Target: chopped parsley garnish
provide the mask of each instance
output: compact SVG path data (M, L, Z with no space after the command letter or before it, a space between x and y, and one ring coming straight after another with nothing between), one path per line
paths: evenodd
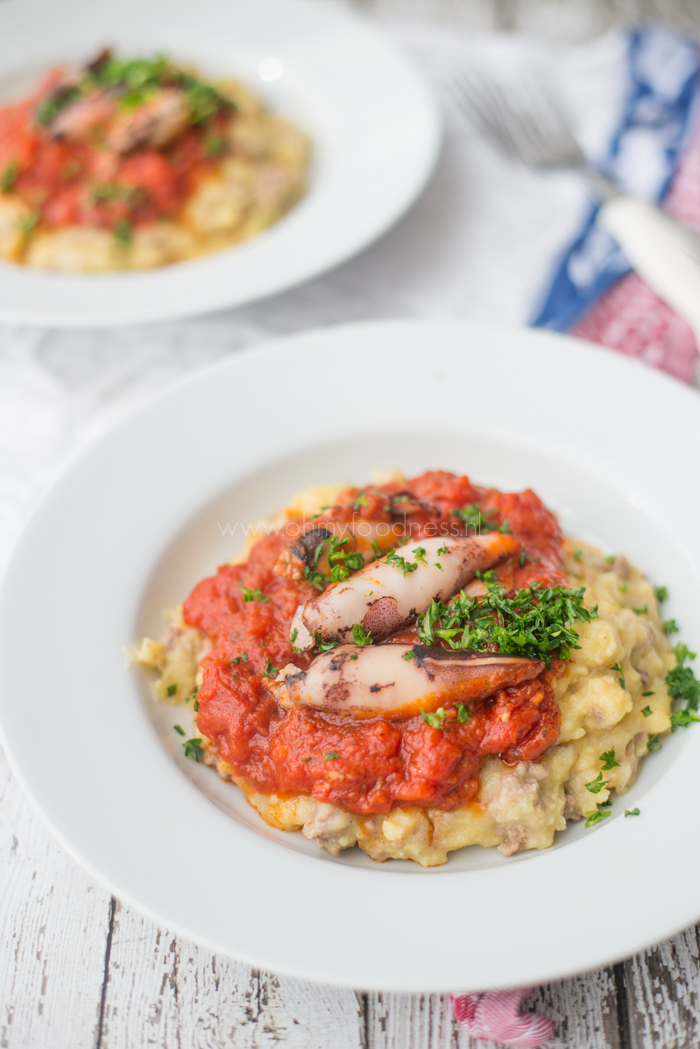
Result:
M660 750L662 746L658 738L658 735L654 734L649 739L647 743L647 748L649 752L652 752Z
M615 748L601 754L600 759L603 763L602 767L604 771L608 771L615 767L619 767L620 763L616 759L615 752Z
M73 84L56 88L52 91L39 103L35 112L35 117L38 123L44 126L48 125L65 107L80 97L81 91L79 85Z
M417 570L418 564L407 561L404 557L398 555L395 549L386 556L386 563L390 564L402 571L404 577Z
M260 588L249 589L242 585L238 585L243 594L244 603L255 602L266 603L270 601L270 598L264 597Z
M694 722L700 722L700 715L686 709L681 709L671 714L670 718L673 728L680 727L687 727Z
M602 812L597 809L586 813L587 819L585 823L585 827L591 827L611 815L611 811Z
M406 661L410 661L411 659L415 658L415 653L413 649L409 649L404 655L403 657Z
M266 658L266 667L263 676L271 678L275 677L279 673L279 669L273 665L268 655Z
M311 569L307 566L304 566L305 579L320 591L324 591L328 584L329 580L316 570Z
M671 715L672 728L687 727L691 723L700 719L697 714L700 706L700 684L690 667L685 665L687 661L693 661L696 657L696 653L691 652L684 643L679 643L673 648L678 664L668 672L665 679L668 692L672 699L680 702L683 706Z
M625 689L626 687L623 665L620 663L615 663L610 669L616 672L620 675L618 679L621 688Z
M604 563L608 566L612 566L615 560L615 555L609 555L604 558Z
M414 557L417 563L427 564L426 559L426 552L425 548L421 547L417 547L414 551Z
M292 645L296 642L298 635L298 628L296 628L291 632L289 640Z
M495 531L510 534L512 530L508 521L504 520L499 526L487 519L495 516L497 512L493 510L481 510L477 503L470 506L451 510L452 514L458 517L464 522L466 529L473 528L477 534L487 534Z
M422 719L426 724L435 729L443 729L443 723L446 717L446 711L441 707L434 712L426 713L421 707L421 715Z
M338 753L334 751L326 751L325 755L322 760L325 761L333 760L338 758Z
M352 631L354 643L361 646L367 646L373 644L373 640L369 631L365 631L361 624L358 623L353 626Z
M577 549L574 553L574 560L578 562L580 562L582 558L583 554L583 552L581 549Z
M627 592L629 588L627 583L621 583L618 588L621 593L627 593Z
M314 569L305 566L305 577L319 590L323 591L329 583L340 583L349 577L350 571L356 571L364 566L364 556L358 551L345 551L345 547L350 541L349 537L340 538L333 536L328 540L324 540L317 545L314 554ZM330 568L330 576L324 576L317 567L321 555L326 549Z
M196 698L199 691L199 686L194 692L185 699L185 704L189 703L193 698L195 701L195 709L197 709L196 702Z
M168 684L166 691L169 698L175 695L177 691L177 684Z
M436 567L441 571L443 571L442 565L438 562L436 560L435 564L435 568Z
M133 235L132 225L128 219L123 218L117 221L113 228L113 234L118 243L123 246L129 244Z
M372 549L378 559L384 554L379 544L376 540L372 540L371 543Z
M211 158L217 158L225 151L226 145L226 138L219 136L214 136L205 140L204 148L206 155Z
M586 789L593 794L598 794L600 791L608 786L608 782L602 780L602 770L595 779L585 784Z
M250 662L247 653L244 652L230 660L230 664L238 664L242 661Z
M642 693L643 698L644 697L648 697L656 694L654 690L650 690Z
M455 709L457 713L457 721L462 724L468 722L471 718L471 714L467 707L463 704L456 704Z
M440 601L432 601L428 609L417 621L419 638L426 644L433 646L438 638L448 642L453 649L474 649L483 651L493 644L504 654L544 660L547 665L551 665L551 656L556 653L563 659L569 658L571 648L577 647L578 635L573 628L574 620L588 622L597 617L597 606L589 610L583 606L584 588L574 590L558 586L548 588L537 582L507 598L505 588L488 572L480 575L487 587L487 593L481 597L471 597L462 591L446 605Z
M351 571L356 571L363 567L364 563L364 557L360 552L354 551L346 551L342 548L350 541L348 537L340 539L333 535L330 540L330 544L328 556L329 561L344 561L347 568Z
M625 810L624 815L625 817L632 816L637 816L641 813L638 807L632 808L634 809Z
M449 554L449 549L447 546L443 546L439 548L438 547L437 554L439 556Z
M648 607L649 606L645 605L640 607L632 607L632 611L637 615L646 614L648 611Z
M178 724L173 725L175 731L182 736L186 736L185 730Z
M649 705L642 709L641 713L645 718L650 716L653 712Z
M89 206L94 206L99 203L107 203L124 202L132 206L138 203L143 199L144 191L141 187L136 187L118 183L96 183L91 190L89 201Z
M19 228L25 235L29 235L39 223L41 215L39 211L34 211L21 219L19 223Z
M370 501L365 494L360 494L355 500L353 504L353 510L357 510L361 507L366 507L370 505Z
M5 193L9 193L12 189L15 183L19 173L18 165L16 161L10 161L5 167L0 175L0 192Z
M654 591L656 598L659 603L662 603L668 599L668 590L666 586L654 586Z
M675 619L670 619L662 622L663 629L666 635L671 635L671 634L679 632L679 628L676 623Z
M183 745L184 753L186 757L191 758L198 762L201 762L203 753L203 739L200 737L187 740Z
M313 635L315 647L322 653L333 649L338 646L338 642L328 641L324 641L319 631L315 630Z

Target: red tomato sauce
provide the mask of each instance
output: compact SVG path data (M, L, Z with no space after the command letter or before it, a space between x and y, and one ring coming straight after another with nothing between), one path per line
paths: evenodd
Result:
M34 94L26 100L0 108L0 173L17 170L10 189L34 209L38 221L55 228L71 225L81 225L112 229L122 220L137 226L161 218L174 216L192 193L201 175L212 168L216 161L207 155L207 144L224 133L230 117L220 113L204 127L189 127L166 149L140 148L121 156L94 143L58 140L50 137L35 121L35 112L38 101L47 94L59 79L58 71L49 75ZM104 193L105 187L111 187L112 192Z
M478 769L485 755L497 754L509 764L536 759L557 740L560 711L553 697L551 679L564 665L557 662L534 681L503 690L473 706L469 722L445 721L441 729L431 727L420 717L359 719L307 710L282 711L265 683L290 661L305 670L316 652L295 654L289 639L291 620L299 604L319 594L309 583L281 577L272 570L291 538L285 530L257 541L246 564L221 566L216 575L199 583L184 604L184 619L211 637L214 646L203 661L204 681L198 695L198 731L216 743L235 775L259 793L304 793L362 815L389 813L396 806L416 805L447 810L469 803L478 793ZM505 586L517 588L538 580L547 585L566 585L561 552L562 535L555 517L531 490L511 495L473 486L467 477L431 471L401 485L349 490L325 516L343 519L352 516L395 523L386 499L401 491L423 502L402 524L410 536L463 533L465 524L451 511L476 504L494 526L507 521L530 559L521 564L499 566L497 574ZM266 600L245 600L242 588L261 591Z

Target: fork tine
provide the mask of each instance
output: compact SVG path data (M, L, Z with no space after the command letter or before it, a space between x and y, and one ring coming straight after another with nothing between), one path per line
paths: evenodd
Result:
M583 163L585 159L579 146L570 131L566 117L558 101L541 77L533 73L521 79L518 85L518 95L509 94L486 70L461 70L450 78L447 85L454 100L460 108L466 110L485 136L514 158L528 165L541 167Z

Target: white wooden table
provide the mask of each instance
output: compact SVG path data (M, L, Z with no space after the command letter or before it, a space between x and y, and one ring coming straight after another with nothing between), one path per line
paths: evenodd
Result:
M322 1049L455 1049L475 1045L454 1022L448 997L357 993L304 983L253 970L200 948L155 925L109 896L56 844L14 780L0 752L0 1049L134 1049L141 1046L181 1047ZM557 1023L557 1042L571 1049L629 1049L654 1046L676 1049L700 1045L700 926L634 959L533 991L528 1005L546 1010ZM513 29L570 41L593 36L619 21L659 18L700 35L700 0L357 0L358 6L376 13L441 19L468 29ZM666 892L683 891L670 870Z

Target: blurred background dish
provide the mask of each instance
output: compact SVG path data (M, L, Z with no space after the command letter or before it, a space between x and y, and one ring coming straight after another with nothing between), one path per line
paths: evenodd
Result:
M263 232L295 204L305 192L311 144L303 129L269 112L251 91L232 78L206 79L196 68L175 64L166 54L123 56L106 47L81 66L57 66L46 71L30 95L0 108L0 259L41 270L98 274L112 271L153 269L224 249Z
M4 261L0 274L0 319L45 325L72 326L118 324L173 318L242 304L288 288L337 265L378 237L406 210L423 187L435 163L440 137L438 110L419 73L355 13L307 0L261 0L253 5L241 0L205 0L194 8L183 0L109 1L98 6L86 0L61 0L59 20L56 5L48 0L31 0L0 8L0 102L5 104L27 95L47 69L60 65L82 65L108 44L124 57L166 54L180 65L194 65L206 79L236 78L273 113L308 133L313 149L306 195L280 222L252 240L209 257L146 272L85 274L32 271ZM37 237L26 259L23 240L14 255L47 269L118 269L125 265L111 231L104 230L110 248L98 267L48 251L38 212L32 211L24 223L23 234ZM10 160L3 168L12 199L16 173ZM28 229L32 215L36 229Z

